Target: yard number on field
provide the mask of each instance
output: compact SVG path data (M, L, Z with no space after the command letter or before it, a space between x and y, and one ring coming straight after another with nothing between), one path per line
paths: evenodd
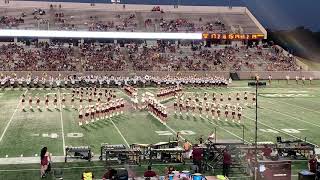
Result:
M173 135L173 133L169 131L154 131L160 136L169 136ZM192 135L196 134L196 133L190 130L182 130L180 131L179 131L181 135Z
M301 130L295 129L286 128L284 129L280 129L283 131L287 133L301 133ZM279 131L272 129L258 129L261 131L267 133L271 133L278 134L279 132Z
M55 139L59 137L60 136L56 133L43 133L42 135L41 133L41 136L45 138L50 138ZM72 138L80 138L84 136L83 133L69 133L68 132L67 137ZM40 135L40 134L33 134L30 136L40 136Z

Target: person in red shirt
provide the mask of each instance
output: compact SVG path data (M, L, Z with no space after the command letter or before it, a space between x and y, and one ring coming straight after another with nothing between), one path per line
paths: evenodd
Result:
M148 170L144 173L144 177L153 177L157 176L155 172L151 170L151 166L148 166Z
M192 152L192 156L194 165L198 166L199 172L201 172L202 166L203 154L203 150L197 146L199 145L197 144L195 144L195 145Z
M266 158L270 158L271 157L272 149L266 145L265 145L262 151L263 152L263 156Z
M317 169L317 159L315 155L312 156L312 157L308 162L309 171L313 173L316 173Z
M223 175L227 177L229 176L229 172L231 163L232 162L231 158L231 154L229 153L227 149L223 152Z

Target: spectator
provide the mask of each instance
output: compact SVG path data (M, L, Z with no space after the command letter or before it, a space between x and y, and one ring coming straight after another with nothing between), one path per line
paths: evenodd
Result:
M203 172L202 171L202 167L203 155L203 151L202 149L198 147L198 144L195 144L193 148L192 154L193 162L194 165L198 166L199 173Z
M315 173L316 173L317 169L317 159L316 155L312 155L312 157L308 162L308 167L310 172Z
M47 149L47 147L43 147L41 150L40 155L41 161L40 165L41 163L41 178L44 178L46 175L46 173L49 169L50 171L50 164L51 158L50 154Z
M103 175L102 179L105 180L109 179L112 180L116 179L117 172L118 171L112 168L108 168L106 173Z
M271 157L272 150L268 145L264 145L264 147L262 151L263 152L263 156L268 159Z
M93 180L94 178L94 176L92 172L88 170L85 170L82 174L82 180Z
M186 140L188 139L185 139L185 142L183 144L184 154L184 158L190 158L190 154L191 148L192 147L191 143Z
M227 177L229 177L230 166L232 161L231 159L231 155L227 149L225 151L224 149L223 156L223 175Z
M147 172L146 170L144 173L144 177L150 177L148 178L152 177L156 177L157 176L155 172L151 170L151 166L148 166Z
M168 175L173 173L173 171L176 171L174 167L172 165L168 167L168 172L167 173Z

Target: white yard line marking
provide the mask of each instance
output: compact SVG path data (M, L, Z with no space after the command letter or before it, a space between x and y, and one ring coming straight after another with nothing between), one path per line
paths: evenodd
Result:
M1 133L0 142L2 141L5 134L12 121L14 116L18 109L21 103L20 96L19 97L19 101L11 117L4 130L2 134ZM26 94L28 92L28 88L27 90L22 94Z
M171 131L175 134L177 134L177 131L176 131L169 126L165 123L164 123L157 117L152 113L148 111L148 113L156 119L162 124L165 126ZM185 138L183 138L180 134L180 138L183 140L185 140Z
M293 137L297 139L299 139L303 141L305 140L298 137L288 133L279 129L273 127L261 122L258 120L258 123L262 125L277 131L287 135ZM251 118L247 116L243 116L250 120L255 122L255 119ZM318 145L313 143L309 141L306 141L306 142L315 146L318 147Z
M215 123L213 123L213 122L209 120L209 124L210 123L217 126L218 127L227 132L235 137L239 138L239 139L244 141L245 142L249 144L252 144L248 141L247 141L241 137L237 135L222 127Z
M58 90L59 98L59 104L60 108L59 106L60 111L60 115L61 129L62 136L63 146L63 152L65 156L66 154L65 147L66 147L65 143L64 132L63 117L62 112L63 108L62 110L61 97L60 89Z
M264 108L264 109L275 112L276 113L289 117L295 119L295 120L303 122L314 126L320 127L320 125L312 123L313 122L309 122L298 118L285 113L283 113L279 111L268 108ZM269 103L274 104L274 103L269 102Z
M126 144L128 148L130 147L129 143L127 141L124 137L120 130L119 129L113 121L113 120L110 119L111 122L116 129L119 134L122 138Z
M272 101L289 105L292 106L299 107L297 108L303 109L316 113L320 114L320 111L318 111L310 109L304 107L289 103L281 101L278 101L273 99L271 100L269 97L269 101Z

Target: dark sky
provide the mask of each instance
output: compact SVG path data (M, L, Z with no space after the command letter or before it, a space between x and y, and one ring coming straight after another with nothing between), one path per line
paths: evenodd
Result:
M193 5L228 5L230 1L232 5L237 6L247 6L256 17L266 28L270 28L274 30L285 29L290 29L294 28L298 26L304 26L313 30L314 31L320 31L320 0L121 0L121 2L131 4L129 3L140 4L176 4L178 1L180 4ZM110 2L110 0L50 0L53 1L65 1L88 2L98 2L103 3Z

